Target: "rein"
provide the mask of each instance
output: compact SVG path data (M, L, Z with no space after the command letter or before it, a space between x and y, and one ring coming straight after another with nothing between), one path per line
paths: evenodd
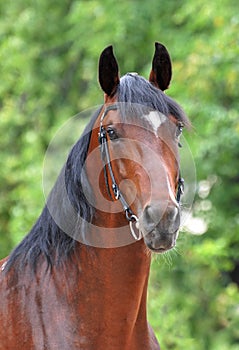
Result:
M139 219L131 210L129 205L120 190L116 182L111 164L111 162L108 145L107 136L107 132L103 125L103 121L109 111L114 110L118 110L118 106L115 104L106 107L101 117L100 122L100 128L98 136L99 140L101 155L102 160L104 165L104 176L107 190L110 197L113 200L109 186L108 175L109 172L112 184L111 186L113 191L115 200L119 200L122 206L125 213L126 218L129 223L131 233L133 237L136 241L140 240L142 237L141 233L139 230L137 235L134 229L133 225L134 223L138 230L138 224ZM179 172L178 186L177 189L176 199L179 204L181 196L184 192L184 180ZM109 169L107 173L107 168Z

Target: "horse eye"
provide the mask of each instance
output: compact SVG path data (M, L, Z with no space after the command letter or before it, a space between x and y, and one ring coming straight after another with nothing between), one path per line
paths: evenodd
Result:
M184 125L181 123L180 122L177 126L176 133L176 138L178 141L178 145L181 149L182 145L179 141L179 139L182 133Z
M179 138L182 133L183 129L183 124L181 123L180 122L177 126L176 134L176 138Z
M114 140L118 138L117 134L114 129L110 128L107 129L107 133L109 136L110 140Z

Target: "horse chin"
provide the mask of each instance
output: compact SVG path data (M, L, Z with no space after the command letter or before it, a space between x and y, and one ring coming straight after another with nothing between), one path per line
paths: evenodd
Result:
M151 244L147 243L146 244L147 248L153 253L160 254L162 254L174 248L176 246L174 245L168 248L154 248Z
M149 250L154 253L161 254L159 253L164 253L174 248L176 244L176 240L178 236L178 231L177 231L173 233L163 233L155 232L155 230L152 231L144 236L144 241Z

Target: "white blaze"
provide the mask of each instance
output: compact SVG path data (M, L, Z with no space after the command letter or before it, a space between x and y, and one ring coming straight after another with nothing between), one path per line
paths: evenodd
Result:
M158 130L161 125L166 121L166 116L161 113L157 111L153 111L146 115L145 116L145 117L150 124L151 124L152 128L152 129L157 136L158 134Z

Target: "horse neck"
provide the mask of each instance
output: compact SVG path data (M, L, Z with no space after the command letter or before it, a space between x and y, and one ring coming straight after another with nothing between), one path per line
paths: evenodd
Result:
M95 290L94 295L106 296L110 298L118 296L118 297L122 296L124 301L132 302L132 297L139 303L146 300L145 289L147 286L150 264L150 255L147 251L142 240L133 244L127 246L115 248L98 248L81 245L80 250L80 259L79 261L82 278L84 278L84 273L86 273L87 279L87 289L89 285L90 280L91 289ZM114 301L119 305L119 299ZM111 301L110 305L112 305L112 300Z
M123 349L138 349L139 347L132 344L139 344L149 338L146 310L147 289L150 264L150 257L146 250L143 242L139 241L131 245L117 248L97 248L80 245L79 258L79 268L80 272L79 285L79 294L77 300L81 300L79 308L79 312L81 319L81 326L85 331L85 337L89 336L97 349L103 349L107 348L105 344L112 343L110 348ZM116 347L113 339L118 339ZM118 343L119 339L122 344L120 347Z
M102 162L98 148L98 134L94 128L89 147L89 155L92 151L97 152L93 162L86 160L86 168L88 180L94 194L94 203L96 210L95 215L87 233L93 237L94 244L100 236L98 243L103 242L103 245L88 245L79 244L79 252L78 256L80 276L79 281L79 287L82 303L80 313L88 328L93 332L98 323L103 324L106 331L110 329L111 336L120 339L132 338L132 334L138 333L145 337L145 334L148 330L146 316L146 307L147 289L150 264L150 253L148 252L143 240L136 242L131 237L128 224L119 202L113 202L105 199L103 210L102 207L103 198L99 188L99 179L97 175L102 167ZM130 237L131 244L122 244L118 245L111 241L113 237L120 237L123 235ZM89 328L89 324L91 318L85 304L90 305L90 309L94 312L93 318L95 322Z

